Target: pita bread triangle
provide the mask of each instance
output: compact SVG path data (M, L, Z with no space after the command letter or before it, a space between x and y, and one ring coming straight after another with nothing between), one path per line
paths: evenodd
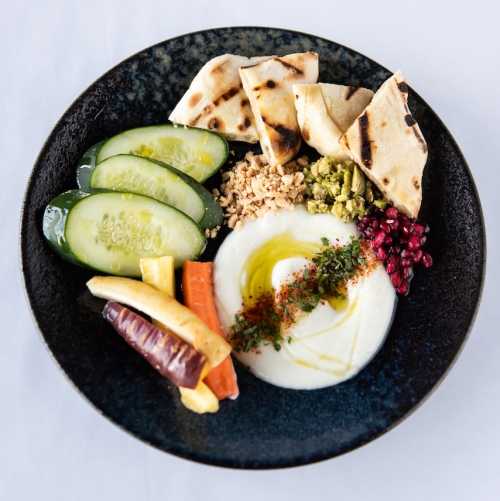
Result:
M333 156L339 159L345 159L350 158L349 151L338 141L370 101L373 95L372 91L367 89L334 84L319 83L317 84L297 84L293 86L297 116L303 139L312 147L316 149L323 156Z
M402 74L398 71L382 84L367 107L350 127L340 141L349 151L352 158L394 206L412 218L417 218L420 209L422 197L422 177L428 154L427 144L417 123L411 114L407 104L408 94L408 87Z
M305 52L280 57L276 56L254 65L240 68L240 74L244 89L249 99L262 149L271 165L283 164L292 159L300 148L301 140L300 130L297 121L292 86L298 83L311 83L316 82L318 75L318 54L311 52Z
M265 56L249 58L237 55L225 54L216 57L207 62L200 70L192 81L190 87L173 110L169 117L172 122L184 125L214 130L230 139L254 143L258 141L258 137L248 99L242 87L238 69L242 66L247 66L269 58Z

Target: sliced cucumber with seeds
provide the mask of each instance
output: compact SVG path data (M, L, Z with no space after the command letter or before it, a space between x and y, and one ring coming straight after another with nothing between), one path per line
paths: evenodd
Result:
M132 155L126 155L122 154L111 157L99 163L92 171L89 181L89 189L94 190L103 189L107 190L134 193L151 197L175 207L189 216L203 228L211 228L222 223L223 215L222 210L208 191L199 183L190 177L174 168L158 161Z
M71 190L53 199L45 210L43 226L44 234L49 242L60 255L71 262L90 267L105 273L128 276L140 276L139 259L143 257L173 256L177 267L187 260L196 259L205 248L206 240L196 223L187 216L175 208L148 197L129 193L107 192L87 194L77 190Z
M204 181L214 174L226 161L228 154L228 145L225 139L214 133L206 130L181 126L165 125L159 125L132 129L121 133L105 141L96 153L96 164L116 154L132 154L155 159L172 166L183 172L200 182Z

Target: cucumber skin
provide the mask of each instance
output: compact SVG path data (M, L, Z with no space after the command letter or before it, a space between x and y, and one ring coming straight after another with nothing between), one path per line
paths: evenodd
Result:
M203 229L215 227L223 223L223 212L221 208L207 189L193 178L172 166L160 161L151 158L128 154L122 156L135 157L149 161L161 167L169 170L180 177L184 181L200 196L205 207L205 212L202 219L196 223ZM89 169L89 174L85 173L87 177L86 191L90 192L111 191L92 187L92 177L96 166L95 161L91 168L89 163L78 167L78 169ZM102 142L90 148L100 147ZM137 192L131 192L139 195L148 196ZM82 187L79 182L80 189L84 189ZM98 148L94 149L97 153ZM114 155L118 157L123 155ZM77 170L77 177L79 175Z
M189 127L182 125L177 125L170 123L150 125L139 127L135 127L118 133L102 141L93 146L98 146L94 153L94 163L98 163L105 159L99 159L99 155L101 147L110 140L123 133L142 129L162 127L178 128L182 128L190 130L200 131L204 133L208 133L213 135L220 139L224 146L225 150L225 154L222 161L220 163L209 175L199 180L194 179L201 184L214 175L216 174L227 161L229 154L229 144L226 138L210 130L197 127ZM143 157L149 159L149 157ZM186 175L190 176L184 173Z
M79 260L72 252L66 238L66 227L67 217L71 209L81 200L89 196L89 194L79 190L69 190L57 196L49 202L46 207L43 218L43 233L48 243L62 258L71 263L86 268L90 267Z
M78 162L76 169L76 176L77 184L80 190L87 193L91 192L90 183L90 179L96 164L97 157L99 150L105 142L105 139L91 146L82 156Z
M43 218L43 233L47 241L56 253L65 260L81 267L102 273L110 274L108 272L101 270L79 260L77 256L72 252L66 238L66 225L69 213L72 208L83 199L98 193L123 193L118 192L102 190L92 193L86 193L80 190L69 190L57 196L49 202L46 207ZM163 204L173 209L192 221L196 225L198 224L188 216L174 207ZM206 248L207 241L204 237L204 245L198 255L202 255ZM150 198L143 195L136 195L146 198ZM156 202L161 204L163 203L151 198Z
M197 224L203 229L208 228L212 228L221 224L223 220L223 212L221 208L207 189L200 183L190 176L170 165L160 161L149 158L145 159L157 165L167 169L176 174L197 192L202 200L205 207L205 213L202 219ZM146 157L138 157L142 159Z

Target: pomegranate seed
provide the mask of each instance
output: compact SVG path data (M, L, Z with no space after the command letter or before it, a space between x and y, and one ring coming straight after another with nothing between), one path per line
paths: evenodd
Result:
M401 274L398 272L392 272L394 273L390 274L390 278L393 285L396 289L400 286L403 280Z
M420 246L426 245L425 244L427 240L427 237L426 236L422 236L421 238L420 236Z
M378 231L375 236L373 241L372 242L372 247L375 249L379 248L384 242L386 235L383 231Z
M423 235L425 231L425 227L422 225L417 223L417 224L414 225L414 232L418 235L420 236Z
M408 280L412 278L414 273L413 272L413 268L411 266L403 268L403 277Z
M376 229L377 229L379 225L379 221L377 219L373 219L370 223L371 228Z
M430 268L433 264L433 260L430 254L428 253L423 253L421 260L422 264L425 268Z
M420 238L414 235L408 241L408 249L413 251L419 249L421 245L420 242Z
M393 243L393 238L389 235L387 235L384 240L384 245L389 246L391 246Z
M408 294L409 290L409 285L407 281L406 280L402 280L400 284L396 287L396 292L400 295L405 296Z
M427 234L430 232L430 227L431 226L427 225L426 224L424 233Z
M421 249L417 249L413 254L413 262L416 263L420 262L420 259L421 261L423 255L423 251Z
M386 269L389 274L390 274L394 273L397 269L399 265L399 258L393 255L389 257L386 265Z
M385 210L385 214L388 219L395 219L398 217L399 213L397 209L393 207L390 207Z
M384 231L386 233L390 233L391 229L388 223L384 221L382 221L379 226L380 230Z
M385 261L387 257L387 253L383 247L379 247L376 252L376 257L381 261Z
M401 229L402 235L407 237L410 236L411 232L411 228L409 223L408 222L404 222L402 225Z
M392 231L396 231L400 228L399 227L400 224L398 219L393 219L395 220L388 220L386 221L389 225ZM392 222L389 222L390 221Z
M401 265L403 268L407 268L411 267L412 263L412 259L408 258L405 258L401 259Z

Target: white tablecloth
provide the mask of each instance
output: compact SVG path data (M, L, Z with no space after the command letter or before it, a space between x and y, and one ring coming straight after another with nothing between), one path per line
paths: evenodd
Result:
M316 499L351 500L500 500L500 309L498 283L500 279L499 203L500 47L499 8L490 1L460 2L452 1L293 1L263 0L223 2L218 0L182 1L3 1L0 19L1 62L0 95L0 165L1 245L0 303L2 324L0 330L0 498L4 500L48 499L52 501L117 499L121 501L171 499L301 500ZM402 68L414 86L446 123L461 146L473 172L485 210L489 245L489 262L482 306L469 340L459 360L443 384L417 412L391 432L367 446L342 457L300 469L263 472L231 471L199 465L169 456L141 443L102 418L68 383L47 352L33 324L25 301L18 254L19 213L25 185L37 154L55 122L77 95L106 70L139 49L176 35L208 27L251 24L286 27L314 33L351 46L391 69Z

